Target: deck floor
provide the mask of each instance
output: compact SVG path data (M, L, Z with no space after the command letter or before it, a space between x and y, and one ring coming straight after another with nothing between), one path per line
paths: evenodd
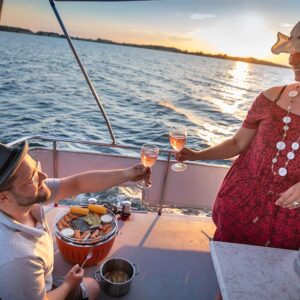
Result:
M218 284L209 249L209 242L206 236L202 234L201 230L212 236L215 230L215 226L210 218L203 218L195 216L188 216L165 214L159 216L155 213L133 213L128 221L119 221L119 233L108 257L122 257L131 261L139 266L140 273L133 279L129 293L121 298L123 299L146 300L154 299L171 300L190 300L194 299L205 300L214 299L218 289ZM63 259L55 244L55 257L54 276L64 276L72 266ZM46 208L46 216L52 229L55 215L64 208ZM97 267L85 268L85 274L92 277ZM99 300L116 299L101 293Z

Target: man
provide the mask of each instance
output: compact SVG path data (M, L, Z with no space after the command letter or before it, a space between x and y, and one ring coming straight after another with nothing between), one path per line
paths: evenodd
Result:
M28 146L26 142L17 147L9 147L0 143L0 299L5 300L20 299L53 299L57 300L64 299L97 299L99 292L99 284L92 278L85 278L83 269L76 265L68 273L64 281L58 288L52 289L52 276L54 255L51 234L44 215L41 203L62 199L86 192L95 192L104 190L128 181L136 181L144 179L149 183L150 173L150 168L144 168L142 164L138 164L126 169L103 171L92 171L78 174L68 177L57 179L48 179L46 174L41 171L38 164L28 153Z

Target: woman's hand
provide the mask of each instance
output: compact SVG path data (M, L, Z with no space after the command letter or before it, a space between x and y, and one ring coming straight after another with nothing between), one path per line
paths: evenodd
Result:
M84 270L77 264L67 273L64 283L68 285L71 291L79 285L82 281L84 274Z
M179 152L175 154L177 155L175 156L177 161L182 162L186 160L197 160L197 154L198 152L186 147Z
M300 182L291 187L283 193L282 193L280 197L275 203L275 204L284 208L295 209L299 208L300 206Z

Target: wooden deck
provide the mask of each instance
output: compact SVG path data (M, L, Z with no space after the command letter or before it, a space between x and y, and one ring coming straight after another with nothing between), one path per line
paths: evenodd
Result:
M202 218L194 216L188 216L165 214L159 216L155 213L133 213L127 222L119 221L119 233L108 257L123 257L138 265L141 271L133 280L130 291L122 299L146 300L159 299L173 300L194 299L209 300L214 299L218 289L218 284L209 249L209 240L201 233L201 229L212 237L215 228L210 218ZM71 267L63 258L55 244L55 259L54 276L64 276ZM46 208L46 215L52 229L55 215L64 208ZM85 268L85 274L93 277L96 267ZM101 292L100 299L115 299Z

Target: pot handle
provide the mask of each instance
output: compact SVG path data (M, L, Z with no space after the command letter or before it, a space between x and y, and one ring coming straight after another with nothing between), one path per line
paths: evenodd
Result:
M135 276L139 274L140 270L138 266L139 265L137 265L133 263L131 264L133 265L135 272Z
M94 275L96 280L100 283L105 283L105 281L102 277L100 273L100 270L98 270L94 273L96 274ZM100 274L100 278L99 278L97 274Z

